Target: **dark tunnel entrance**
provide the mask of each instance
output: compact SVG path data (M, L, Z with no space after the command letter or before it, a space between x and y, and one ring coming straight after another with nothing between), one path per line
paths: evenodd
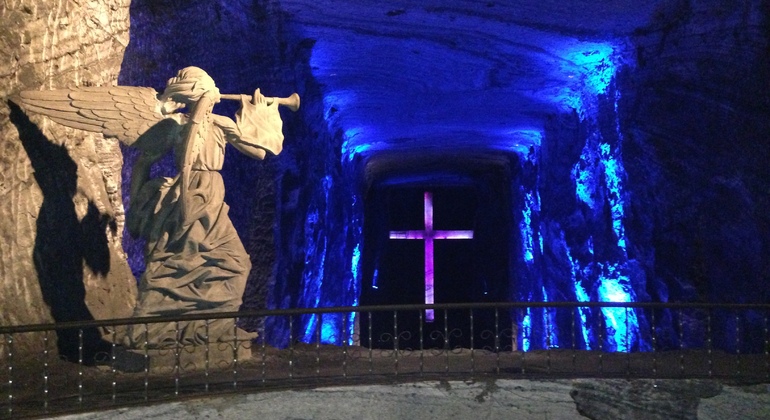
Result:
M511 209L508 177L503 172L485 169L478 172L458 171L392 178L372 186L366 198L364 232L364 270L360 305L500 302L509 300L511 285L510 255ZM390 312L373 313L371 319L363 315L360 321L361 343L368 346L370 330L373 347L393 348L396 334L399 348L420 349L420 337L424 348L494 347L495 315L494 310L473 310L473 329L470 312L465 310L398 312L397 318Z

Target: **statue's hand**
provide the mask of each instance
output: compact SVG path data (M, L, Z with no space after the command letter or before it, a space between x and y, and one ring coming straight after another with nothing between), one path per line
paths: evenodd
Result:
M263 106L267 106L267 101L265 97L261 92L259 88L257 88L254 92L253 96L252 97L252 104L257 105Z

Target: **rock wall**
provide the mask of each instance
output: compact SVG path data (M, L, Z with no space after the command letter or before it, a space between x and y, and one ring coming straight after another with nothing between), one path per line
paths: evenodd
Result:
M605 300L612 295L621 301L763 303L770 297L770 260L767 253L770 223L770 209L767 134L770 130L770 101L767 8L763 2L746 2L729 6L717 1L695 2L680 1L662 5L648 24L623 41L617 72L605 91L586 100L583 96L578 113L555 116L546 123L543 144L535 161L538 170L524 177L524 192L535 191L526 181L539 185L541 211L531 220L544 244L534 253L542 252L541 264L517 271L522 300L553 300ZM704 346L707 327L715 331L713 345L728 351L764 351L764 314L748 312L740 315L695 310L691 311L637 311L629 321L632 350L648 348L655 334L657 349ZM573 320L558 313L532 317L532 345L549 346L546 335L564 336ZM586 328L576 332L578 347L597 348L597 333ZM583 323L597 322L597 311L581 311L572 315ZM608 341L606 332L603 349L624 348ZM684 326L680 337L676 337L677 326Z
M30 0L4 2L0 7L0 96L4 99L0 111L0 281L0 325L17 325L130 316L135 302L136 284L126 263L121 244L124 216L120 190L122 157L117 141L60 126L40 116L27 115L11 100L21 90L64 88L68 86L115 84L128 39L129 21L128 10L129 0L62 1ZM42 343L33 335L16 335L14 339L14 354L40 355ZM63 356L73 356L77 349L76 332L59 334L58 349ZM98 331L85 330L86 344L99 342ZM7 355L4 340L0 347L0 354Z
M770 175L770 149L767 141L770 130L770 38L767 2L741 2L729 5L719 1L675 2L660 10L650 25L637 33L633 40L637 56L637 69L619 79L624 95L619 107L626 128L624 152L632 205L628 217L629 239L638 246L631 250L647 272L650 295L653 300L748 303L767 303L770 298L770 200L768 195ZM748 313L740 318L713 311L712 329L724 331L714 345L734 351L738 345L744 351L763 351L765 323L763 313ZM694 312L677 321L685 325L700 325L706 314ZM669 329L669 325L658 325L659 330Z
M717 1L701 2L674 2L657 14L649 27L639 30L633 41L636 46L638 68L621 79L624 96L621 107L626 127L626 164L634 200L632 234L642 246L637 251L651 277L666 284L668 288L655 297L661 300L748 302L767 302L770 297L770 259L766 251L770 243L770 203L767 192L769 178L767 136L770 131L770 69L767 2L741 2L730 5Z

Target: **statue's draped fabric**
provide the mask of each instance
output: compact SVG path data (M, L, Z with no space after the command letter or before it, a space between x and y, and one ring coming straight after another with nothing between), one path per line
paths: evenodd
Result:
M253 148L279 152L283 139L277 107L254 107L244 101L234 124L231 119L208 112L198 128L199 134L192 146L192 164L186 192L186 211L181 210L182 176L151 179L142 186L136 197L132 197L127 219L128 228L133 235L146 239L146 270L140 281L139 299L134 315L140 317L214 312L237 311L242 303L242 297L251 266L250 260L228 216L229 207L224 201L224 184L219 171L223 166L226 143L233 143L239 150ZM132 328L128 338L130 347L141 347L146 339L151 347L174 346L178 337L183 345L231 339L236 332L232 319L182 323L167 323L149 324L146 333L144 326ZM196 126L183 119L180 134L168 138L164 147L154 144L152 153L163 153L173 148L177 154L177 166L181 167L186 131Z

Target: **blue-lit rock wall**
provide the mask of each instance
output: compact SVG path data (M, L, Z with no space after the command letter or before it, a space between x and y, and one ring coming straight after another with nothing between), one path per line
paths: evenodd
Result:
M628 195L625 188L627 182L622 153L623 131L620 125L617 104L619 94L612 77L600 93L585 91L579 99L580 111L553 116L547 123L539 150L533 149L523 159L521 184L511 187L518 190L520 214L519 218L521 251L518 268L514 270L519 300L535 302L568 301L613 302L636 302L649 300L645 272L637 261L628 255L625 228ZM532 309L519 315L522 330L521 345L522 349L572 347L573 343L578 348L618 351L641 350L650 347L646 317L641 311L620 309L593 310L582 308L574 312L560 309Z
M619 77L621 119L624 124L624 163L628 176L627 190L631 198L627 212L627 235L634 246L628 251L641 265L647 275L649 295L656 301L759 303L770 301L770 199L768 184L770 177L770 151L767 141L770 130L770 37L767 2L745 2L738 5L711 1L673 3L656 16L648 28L639 31L633 39L637 64L635 70ZM761 349L765 322L761 313L736 318L733 314L715 312L712 327L719 331L718 345L723 348ZM704 312L683 313L683 319L669 322L700 325L705 330ZM673 314L660 314L656 331L664 338L676 329L664 323ZM668 336L669 345L677 340Z
M546 125L541 147L522 159L522 183L511 186L519 198L515 211L520 223L521 251L513 250L520 263L513 276L520 279L517 298L524 301L707 302L758 303L770 299L768 246L770 214L767 134L770 130L770 98L767 17L752 3L736 9L712 2L694 5L684 2L661 9L647 28L640 29L632 38L613 45L613 54L606 56L618 64L597 66L584 74L598 76L609 67L617 68L599 89L587 82L585 91L562 98L576 112L553 116ZM670 311L579 310L574 314L533 309L519 314L522 348L560 347L574 332L578 347L619 351L649 349L654 336L656 349L704 346L708 330L712 331L715 347L731 351L762 351L766 324L765 314L694 310ZM573 318L578 331L571 331Z

